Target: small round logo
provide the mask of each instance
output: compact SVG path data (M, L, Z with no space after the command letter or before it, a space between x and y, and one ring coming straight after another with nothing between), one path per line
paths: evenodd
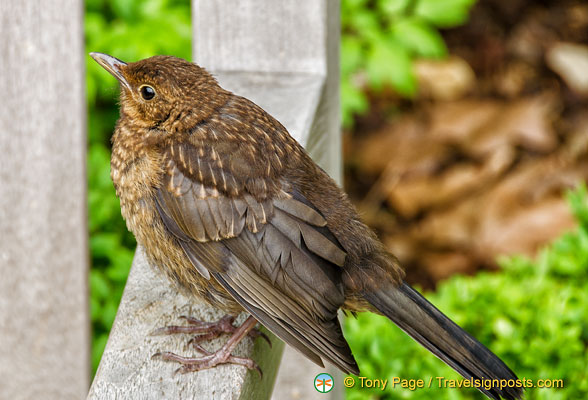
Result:
M322 373L318 375L317 375L314 380L314 386L317 391L321 393L325 393L329 392L333 389L334 385L334 380L332 376L326 373Z

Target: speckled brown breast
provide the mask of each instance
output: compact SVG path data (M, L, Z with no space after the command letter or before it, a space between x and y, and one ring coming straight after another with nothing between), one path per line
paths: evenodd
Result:
M182 290L215 307L231 313L239 313L243 308L213 279L208 280L198 273L185 254L175 238L167 231L157 210L155 199L156 188L160 186L164 175L162 151L156 146L144 147L145 140L137 140L137 133L132 133L124 124L119 124L113 137L113 148L111 162L111 175L121 207L121 212L129 230L134 234L139 244L143 247L150 262L161 271Z

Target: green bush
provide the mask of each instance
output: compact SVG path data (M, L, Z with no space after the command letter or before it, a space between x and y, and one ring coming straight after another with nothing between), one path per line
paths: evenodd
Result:
M500 259L502 272L483 272L473 277L455 277L439 285L437 292L427 294L428 299L469 332L486 344L514 370L520 378L536 379L564 379L564 389L526 389L526 399L575 399L588 398L588 208L585 185L568 194L568 199L580 225L576 230L564 235L542 251L535 261L521 256ZM345 325L348 339L360 366L362 377L390 379L394 377L426 380L440 376L457 380L460 376L411 339L385 318L371 314L362 314L356 319L348 318ZM364 389L357 387L347 390L347 399L459 399L486 398L474 389L441 389L434 387L413 390L388 387L384 392L377 389Z
M476 0L342 0L341 7L342 36L341 41L341 80L342 114L344 126L349 127L353 124L353 115L367 112L368 104L365 89L377 91L389 86L401 95L409 97L415 94L417 85L412 66L415 58L439 58L446 55L447 50L438 29L452 27L462 24L467 20L469 10Z

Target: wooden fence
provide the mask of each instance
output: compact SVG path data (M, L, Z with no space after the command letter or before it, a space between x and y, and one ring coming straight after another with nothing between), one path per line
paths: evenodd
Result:
M186 314L207 319L219 318L220 313L180 295L146 263L142 250L138 248L116 320L98 371L88 395L89 375L88 261L85 158L86 148L83 33L83 2L79 0L24 1L3 0L0 10L0 54L2 102L0 109L2 165L0 179L0 399L119 399L227 399L263 399L271 396L274 379L278 376L274 398L312 398L318 395L311 382L320 369L288 349L279 373L277 372L283 348L274 337L271 351L264 341L242 346L241 351L257 359L264 371L263 381L242 367L227 365L189 375L174 374L175 365L150 358L157 351L170 350L186 354L187 337L149 336L154 329L178 321L178 316ZM338 75L339 7L338 0L242 0L236 1L192 0L194 61L214 72L223 87L250 98L279 119L333 177L341 178Z

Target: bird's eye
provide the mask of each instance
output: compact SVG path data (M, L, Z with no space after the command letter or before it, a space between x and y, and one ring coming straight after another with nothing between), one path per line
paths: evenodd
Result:
M146 85L142 85L139 90L141 95L143 99L148 100L150 100L154 97L156 93L154 89L150 86Z

